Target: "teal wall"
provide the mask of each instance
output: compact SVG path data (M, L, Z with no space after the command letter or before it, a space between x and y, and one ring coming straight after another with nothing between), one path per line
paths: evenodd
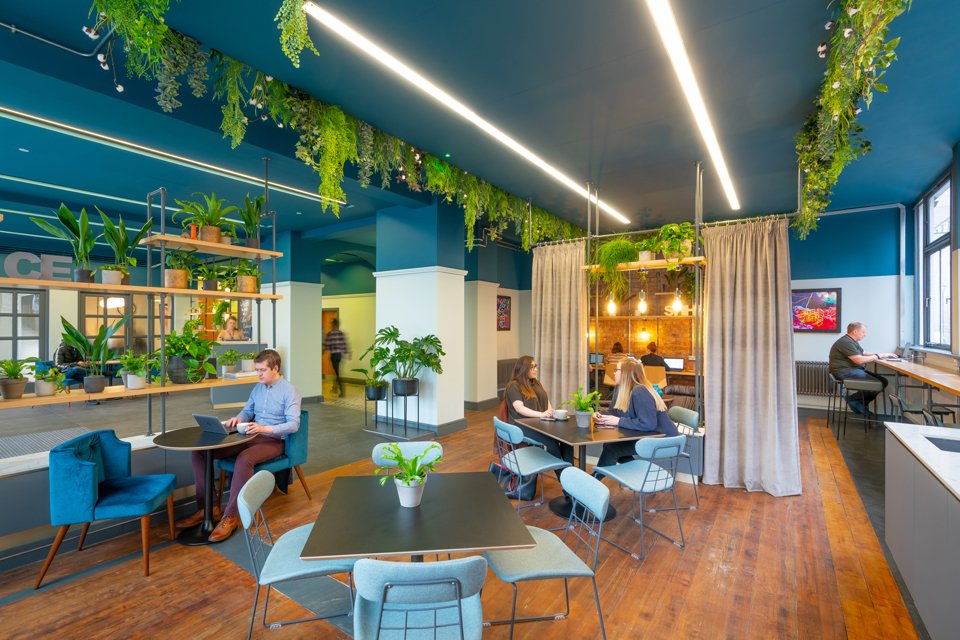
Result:
M387 271L434 266L440 266L458 269L464 269L463 245L465 240L462 211L448 204L434 202L423 207L415 208L396 206L377 211L376 240L376 262L378 271Z
M322 267L323 296L331 296L370 293L376 293L376 281L373 275L373 271L368 265L361 263L349 263L340 265L334 264Z
M476 280L499 283L502 288L521 290L532 288L532 252L529 253L500 246L490 242L486 247L475 246L472 251L465 251L465 267L468 273L465 279L470 282Z

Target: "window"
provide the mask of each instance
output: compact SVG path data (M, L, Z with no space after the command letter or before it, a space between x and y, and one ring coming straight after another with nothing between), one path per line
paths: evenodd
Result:
M46 334L47 312L47 303L46 292L38 290L22 290L0 289L0 359L14 359L21 360L32 357L44 360L47 355Z
M946 177L927 195L917 205L915 210L923 225L922 271L923 275L923 306L921 312L923 320L923 343L927 346L949 349L951 342L951 194L950 177Z
M103 295L80 293L80 328L89 339L93 339L103 324L110 325L127 315L131 316L126 325L119 330L111 341L110 348L122 351L128 349L139 355L148 352L148 299L145 294ZM160 302L155 297L154 304L153 350L159 349L160 320L159 316ZM166 316L166 333L170 331L170 314L168 309Z

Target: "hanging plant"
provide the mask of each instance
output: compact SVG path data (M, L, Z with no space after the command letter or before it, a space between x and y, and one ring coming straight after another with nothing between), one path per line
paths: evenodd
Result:
M601 280L605 283L612 296L618 301L624 301L628 294L628 282L627 273L616 269L621 264L637 260L637 244L625 236L619 236L603 243L596 249L594 262L601 267L601 271L591 272L591 281Z
M164 21L164 16L169 8L169 0L94 0L88 15L97 15L94 27L84 27L84 33L95 39L111 25L115 29L114 33L123 41L128 75L151 79L159 74L164 58L163 50L168 41L170 30Z
M374 128L366 122L360 122L357 134L358 147L357 150L358 158L357 162L358 166L358 175L357 179L361 188L368 188L374 171Z
M309 36L307 16L302 7L303 3L301 0L283 0L281 7L275 17L275 22L279 22L276 29L280 30L280 42L283 52L290 60L295 68L300 68L300 55L305 48L319 56L318 52Z
M244 138L248 119L244 112L247 101L245 94L247 90L244 78L250 73L250 68L238 61L215 50L211 50L211 56L215 64L216 76L213 97L223 101L221 108L222 117L221 128L224 138L230 138L232 148L236 148Z
M162 51L162 60L157 72L157 92L156 101L163 111L170 113L182 104L178 99L181 84L179 80L180 76L186 76L193 95L198 98L203 97L207 90L206 84L208 80L207 59L201 49L198 41L171 30Z
M862 138L863 129L855 120L861 111L860 100L869 109L875 91L886 92L887 87L880 81L896 57L895 51L900 39L886 40L889 24L910 7L912 0L843 0L837 4L837 17L825 25L833 30L829 47L823 42L818 48L818 56L829 58L814 113L810 114L795 139L799 166L803 174L801 209L792 225L799 238L803 239L816 228L818 216L829 205L832 191L844 167L871 150L870 143Z

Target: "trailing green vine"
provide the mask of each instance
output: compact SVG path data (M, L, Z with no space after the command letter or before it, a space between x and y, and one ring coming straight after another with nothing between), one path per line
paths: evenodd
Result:
M821 44L817 51L821 57L828 57L827 69L814 112L809 115L795 139L799 166L803 173L801 210L792 225L799 238L803 239L816 228L818 216L829 206L832 191L844 167L871 150L870 143L862 137L863 128L855 119L861 111L860 100L869 109L874 91L887 92L887 87L880 81L894 60L899 39L886 40L889 24L910 7L912 0L842 0L838 3L836 19L827 23L826 28L832 31L828 55L826 42Z
M319 56L318 52L309 35L307 17L302 7L302 0L284 0L274 20L278 23L277 28L281 31L280 40L281 47L284 53L291 61L294 67L300 68L300 55L305 48Z
M196 40L171 30L162 51L161 63L157 71L157 94L156 101L163 111L170 112L182 105L178 98L181 85L179 78L185 75L192 93L197 99L206 95L208 78L207 59Z
M245 94L247 90L244 78L248 76L251 69L239 61L214 50L210 54L215 64L215 78L213 98L222 101L221 112L223 117L221 125L221 130L225 138L229 137L231 141L231 147L236 148L245 136L248 119L244 112L248 99Z
M156 76L160 70L164 57L163 48L167 46L170 30L164 21L164 17L169 8L170 0L94 0L88 14L97 16L94 27L85 27L84 31L92 38L96 38L109 25L115 29L115 33L124 43L128 75L150 79Z

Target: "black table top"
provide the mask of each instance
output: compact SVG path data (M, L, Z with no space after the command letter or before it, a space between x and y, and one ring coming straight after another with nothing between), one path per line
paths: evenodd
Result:
M532 548L536 544L516 510L506 498L491 473L434 473L429 476L420 506L413 508L400 507L396 488L391 478L382 488L376 476L336 477L301 555L304 560L378 556L421 555L437 553L463 553L494 549Z
M160 448L175 450L186 450L190 451L222 448L246 442L254 438L256 434L246 435L235 433L221 435L203 431L198 427L189 427L168 431L155 437L153 443Z
M578 427L574 415L570 415L569 419L562 421L544 421L538 418L528 418L518 419L517 422L566 444L577 447L597 443L634 441L642 438L653 437L664 437L660 432L643 432L617 428L592 429L582 429Z

